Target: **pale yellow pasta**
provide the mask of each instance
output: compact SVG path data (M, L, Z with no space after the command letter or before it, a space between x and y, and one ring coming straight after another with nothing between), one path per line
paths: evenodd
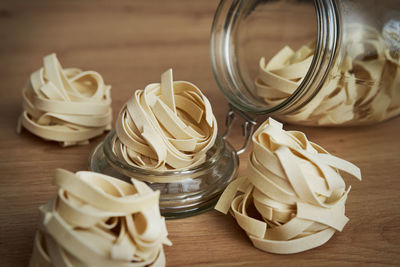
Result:
M287 121L306 124L331 125L377 122L400 114L400 71L399 56L389 51L380 33L373 28L365 25L354 24L349 26L345 29L343 45L343 57L338 57L321 89L308 104L294 113L282 115L281 118ZM314 52L314 42L301 47L297 52L286 46L267 62L265 58L261 58L258 78L255 81L257 93L268 105L276 105L287 99L298 87L310 67Z
M209 101L194 84L184 81L177 81L173 82L171 69L161 75L161 83L148 84L144 90L136 90L121 110L116 125L117 136L113 148L115 154L122 160L130 165L144 169L159 170L181 170L196 166L204 162L207 152L214 144L217 134L217 124Z
M283 130L281 123L270 118L261 125L253 135L253 150L250 154L246 176L234 180L226 189L219 200L215 208L219 211L226 214L229 210L241 228L246 231L254 246L264 251L273 253L286 254L301 252L321 245L328 241L336 231L341 231L349 219L345 215L345 202L351 187L347 188L339 170L347 173L361 180L360 170L354 165L330 154L320 146L307 140L303 132Z
M165 266L165 258L162 244L171 245L167 237L167 232L164 218L159 213L159 191L154 191L142 182L132 179L132 184L104 175L97 173L85 171L73 173L57 168L53 183L59 187L57 196L46 204L40 207L40 219L39 228L35 237L32 256L30 262L30 267L63 266L94 266L98 267L105 266L125 267L144 266Z
M44 66L30 75L30 78L23 90L23 112L19 118L18 127L18 132L21 132L21 126L36 135L48 140L58 141L64 146L80 144L87 144L89 139L102 134L105 130L109 130L111 127L112 116L110 92L111 86L105 85L102 76L98 73L94 71L81 71L80 69L70 68L63 69L55 54L51 54L43 58Z

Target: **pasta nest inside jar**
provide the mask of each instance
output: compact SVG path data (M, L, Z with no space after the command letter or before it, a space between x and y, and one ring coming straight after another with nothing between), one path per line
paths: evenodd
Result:
M181 170L197 166L205 161L207 152L214 144L217 134L217 124L209 101L194 84L184 81L173 81L171 69L161 75L161 83L148 84L144 90L136 90L133 96L129 99L120 112L116 124L116 131L117 137L113 144L113 151L120 159L132 166L150 170Z
M286 131L282 129L282 124L270 118L257 129L253 136L253 150L249 156L247 172L246 176L235 180L226 188L215 208L226 214L229 209L241 228L245 230L255 247L268 252L286 254L301 252L321 245L328 241L336 231L341 231L349 220L345 215L345 204L350 187L347 188L339 170L347 173L361 180L360 169L351 163L330 154L320 146L307 140L304 133L296 131Z
M162 244L171 245L167 237L167 232L164 218L159 213L159 191L154 191L142 182L132 178L132 185L112 177L93 172L83 171L75 173L60 169L56 169L53 183L59 187L57 196L44 205L40 207L40 217L39 228L35 237L32 256L30 262L30 267L65 266L113 266L118 267L165 266L165 258Z
M287 121L305 124L330 125L353 124L377 122L396 116L400 113L400 58L395 49L390 47L384 39L381 33L372 27L359 24L350 24L344 30L344 36L340 54L332 65L330 72L321 88L311 101L303 107L291 114L287 114L280 116ZM315 42L311 42L296 51L287 46L282 49L267 62L265 58L261 58L259 64L259 73L255 82L257 95L263 98L266 103L272 106L278 105L295 92L305 77L312 62L315 49Z
M75 68L63 68L54 53L43 58L44 67L32 73L28 82L23 91L23 112L19 119L18 126L18 132L20 132L22 127L43 139L61 142L63 146L67 146L79 144L87 144L89 139L101 135L105 130L110 130L112 118L111 101L110 92L111 86L105 84L101 75L94 71L85 71Z

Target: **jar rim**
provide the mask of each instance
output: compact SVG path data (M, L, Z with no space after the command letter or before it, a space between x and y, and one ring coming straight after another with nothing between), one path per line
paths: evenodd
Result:
M275 106L270 107L264 106L260 107L253 104L261 101L254 99L247 99L242 95L238 95L241 90L252 91L240 80L241 76L234 73L239 73L238 68L235 64L235 50L234 36L238 28L237 24L240 23L240 18L244 9L243 4L251 5L255 1L231 0L221 0L216 11L212 25L211 32L210 51L213 73L218 86L225 97L230 103L238 109L248 113L264 115L269 114L293 112L299 109L309 102L320 90L334 61L340 37L340 17L338 14L338 5L335 0L314 0L314 4L317 20L317 35L314 56L310 67L306 75L303 80L294 92L286 99Z
M147 176L150 175L154 177L158 177L160 180L166 177L183 176L201 172L206 170L212 167L222 156L224 152L225 148L225 142L220 135L218 135L212 148L207 151L206 161L199 165L182 170L177 171L172 169L173 170L166 170L162 171L156 170L146 169L130 165L117 157L113 150L113 145L117 137L115 130L113 130L105 137L103 148L107 161L119 170L119 171L131 173L133 175Z

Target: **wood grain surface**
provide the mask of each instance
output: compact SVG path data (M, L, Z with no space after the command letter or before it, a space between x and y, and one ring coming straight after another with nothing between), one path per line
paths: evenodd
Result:
M0 184L0 266L27 266L32 248L32 242L38 219L38 208L55 194L56 188L50 184L54 170L60 167L73 171L86 170L89 153L104 136L93 139L88 146L61 148L57 143L44 141L26 131L17 136L16 125L22 104L21 91L31 72L41 67L43 56L55 51L64 66L99 71L112 89L114 120L121 107L135 89L143 88L147 83L159 81L161 72L172 66L176 79L190 81L199 86L210 99L222 132L227 103L213 78L209 56L209 39L211 24L218 2L214 1L48 1L43 0L31 1L0 0L0 9ZM346 214L351 219L342 232L337 234L326 244L310 251L293 255L276 255L263 252L254 248L243 231L237 226L232 217L212 211L190 218L168 221L167 225L173 246L166 248L167 266L271 266L400 265L400 117L374 126L339 128L317 128L285 125L285 129L297 129L306 133L311 140L321 145L334 154L358 165L362 169L363 181L347 180L352 187L346 206ZM230 141L237 146L241 141L240 130L238 126ZM241 155L241 170L245 169L247 152Z

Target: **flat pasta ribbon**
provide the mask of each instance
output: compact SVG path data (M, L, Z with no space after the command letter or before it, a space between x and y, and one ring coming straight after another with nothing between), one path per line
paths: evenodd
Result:
M80 144L87 144L89 139L100 135L106 130L111 130L112 114L110 92L111 86L105 85L102 76L98 73L94 71L81 71L80 69L70 68L63 69L55 54L53 53L43 58L44 66L30 75L29 81L23 90L23 112L19 119L18 126L18 133L23 127L34 134L47 140L51 140L60 142L65 146Z
M341 231L349 219L345 215L345 203L350 187L346 189L345 183L338 170L345 172L361 180L361 173L358 167L351 163L330 154L320 146L307 140L304 133L296 131L286 131L282 129L282 124L270 118L257 129L252 138L253 142L253 150L249 156L249 162L246 176L238 178L229 184L217 203L215 209L226 214L229 210L241 228L246 231L254 246L264 251L273 253L286 254L301 252L321 245L328 241L336 231Z
M331 125L377 122L400 114L400 57L389 50L381 34L374 28L358 24L348 25L344 32L344 53L334 63L329 75L321 89L307 105L292 114L286 114L280 117L287 121L306 124ZM287 99L297 88L305 76L311 64L314 52L315 42L311 42L295 52L290 47L286 46L267 62L264 57L260 59L259 74L255 82L258 96L262 97L268 105L276 105Z
M144 266L165 266L165 258L162 244L171 245L167 237L167 232L164 218L159 213L159 191L153 191L145 184L132 178L132 184L102 174L85 171L74 173L57 168L54 178L53 183L59 187L57 196L46 204L40 207L40 219L39 228L35 237L32 256L30 262L30 267L63 266L105 266L125 267Z
M113 145L113 151L119 158L130 165L144 169L159 170L181 170L196 166L204 162L207 152L214 144L217 134L217 124L209 101L197 87L191 83L184 81L173 81L171 69L161 75L161 83L148 84L144 90L135 90L133 97L129 99L120 112L116 124L116 131L117 137Z
M306 74L312 61L314 52L313 47L316 43L312 42L302 47L297 51L293 51L290 47L286 46L281 50L267 62L263 56L260 60L259 67L259 75L255 82L258 95L264 99L266 103L273 105L277 105L291 95L297 88Z

